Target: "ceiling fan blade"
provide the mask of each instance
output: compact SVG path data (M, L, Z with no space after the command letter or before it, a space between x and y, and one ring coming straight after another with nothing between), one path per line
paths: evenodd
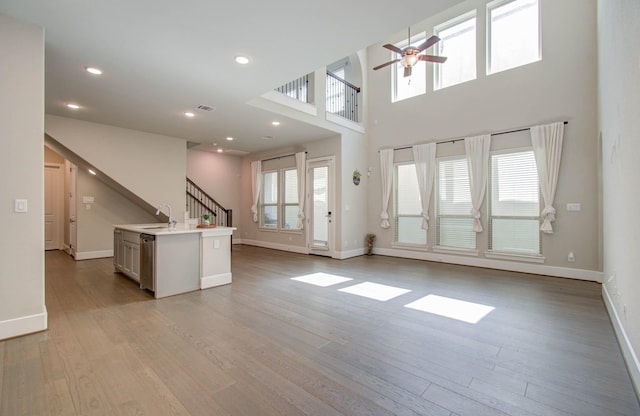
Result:
M412 67L411 66L408 66L404 67L404 77L407 77L411 75L412 71Z
M439 41L441 39L437 36L433 35L428 39L421 45L417 48L419 52L421 52L425 50Z
M384 44L383 47L392 51L399 54L402 54L402 49L401 49L394 45L390 44Z
M447 57L436 56L430 55L419 55L419 59L422 61L437 63L444 63L447 59Z
M373 70L377 70L385 67L398 62L402 59L396 59L377 66L373 68Z

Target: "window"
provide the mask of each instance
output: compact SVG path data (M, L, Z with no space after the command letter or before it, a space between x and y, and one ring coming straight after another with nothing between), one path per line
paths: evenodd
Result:
M487 70L489 74L520 66L540 60L540 40L539 9L538 0L499 0L487 4L488 34L488 66Z
M465 249L476 249L476 237L473 228L473 219L471 215L472 206L467 163L466 158L458 158L454 159L438 159L437 200L436 237L438 246Z
M476 17L475 10L436 27L434 31L437 36L441 39L436 45L437 51L436 55L445 56L447 59L446 63L434 65L434 89L439 89L462 83L476 78Z
M262 176L262 187L260 209L260 227L277 229L278 213L278 188L277 171L273 171L271 172L264 172Z
M426 64L418 62L412 68L412 74L408 77L404 77L404 67L400 63L392 65L393 95L393 102L399 101L426 93ZM411 45L418 48L426 39L426 34L422 33L418 37L414 39ZM408 41L395 45L402 49L408 46ZM394 53L390 59L396 59L400 56Z
M297 229L299 205L298 200L298 178L296 169L288 169L283 171L283 193L284 191L282 209L283 213L282 216L283 220L282 229Z
M297 170L289 168L278 171L267 172L263 173L263 187L261 195L260 214L260 226L264 228L292 230L297 229L298 212L299 208L298 197L298 185Z
M422 229L422 209L416 171L414 164L404 164L402 165L396 165L395 174L395 230L395 242L400 244L421 245L426 245L427 241L427 234L426 230Z
M498 252L515 253L537 255L541 254L540 240L539 193L538 175L534 155L532 150L494 154L491 157L491 181L489 231L489 249Z

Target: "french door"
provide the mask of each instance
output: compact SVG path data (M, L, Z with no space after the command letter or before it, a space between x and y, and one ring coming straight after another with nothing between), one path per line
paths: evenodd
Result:
M306 216L308 229L308 245L310 254L333 257L334 251L334 231L335 217L333 188L334 168L334 157L309 160L307 164L307 200L305 205L307 208Z

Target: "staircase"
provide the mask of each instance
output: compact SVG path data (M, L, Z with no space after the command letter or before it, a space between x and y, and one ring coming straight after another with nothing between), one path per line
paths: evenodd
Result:
M211 223L220 226L232 227L232 209L226 209L188 178L186 178L186 210L189 214L189 218L202 218L203 215L208 214L212 216Z

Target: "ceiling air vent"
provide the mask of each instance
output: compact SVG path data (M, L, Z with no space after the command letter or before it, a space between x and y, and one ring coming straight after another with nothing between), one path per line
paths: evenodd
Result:
M199 105L196 107L198 110L210 112L215 110L215 107L210 106L206 105Z

